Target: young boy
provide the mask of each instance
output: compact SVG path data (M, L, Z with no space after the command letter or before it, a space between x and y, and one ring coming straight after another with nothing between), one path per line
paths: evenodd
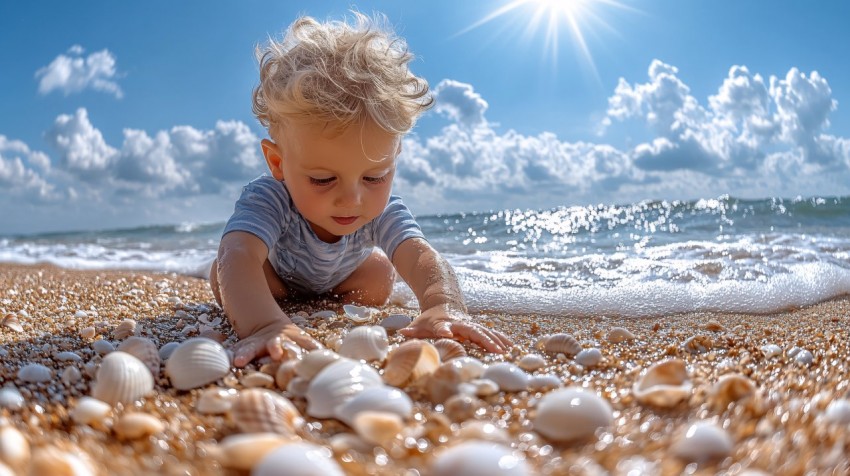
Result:
M403 41L358 12L353 25L345 22L320 23L309 17L298 18L290 27L281 43L273 41L257 51L260 64L260 83L254 91L253 110L272 138L260 144L271 174L251 181L245 188L227 225L210 276L211 288L240 339L233 349L237 368L264 354L281 360L285 343L293 342L306 350L320 347L315 340L291 322L275 300L331 293L346 302L379 307L388 301L396 272L408 283L419 301L421 313L402 334L409 337L447 337L471 341L491 352L504 352L512 344L501 334L470 322L459 285L449 264L429 245L411 214L399 197L390 195L401 139L433 101L426 81L413 75L407 66L412 57Z

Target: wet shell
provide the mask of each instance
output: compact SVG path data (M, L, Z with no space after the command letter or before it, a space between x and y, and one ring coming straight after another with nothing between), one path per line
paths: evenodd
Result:
M89 462L78 455L84 454L82 451L66 452L53 447L41 447L34 451L30 467L30 474L35 475L68 476L86 476L95 474Z
M150 371L153 376L158 376L160 370L161 358L158 350L156 346L151 340L146 338L133 336L128 338L119 345L117 350L133 355L144 363Z
M0 426L0 461L7 463L14 467L20 467L26 465L30 457L30 445L25 435L12 426L4 424Z
M510 448L496 443L472 440L464 442L451 447L437 455L430 473L433 476L526 476L532 474L525 461L513 453Z
M389 353L385 365L383 378L386 383L393 386L401 387L435 371L440 364L440 358L438 350L430 343L420 340L411 340L405 342Z
M252 433L250 434L237 434L226 437L216 446L211 451L223 466L237 470L248 471L261 459L275 449L290 442L294 438L272 433Z
M595 367L600 363L602 359L602 355L600 350L596 348L588 348L580 351L575 357L575 362L585 367Z
M307 413L316 418L330 418L335 417L335 409L367 388L383 385L380 376L373 368L366 364L346 358L342 358L326 367L314 377L309 386L305 395L308 403Z
M240 430L245 433L276 433L286 435L294 435L303 424L304 420L299 412L292 403L286 398L269 390L255 388L243 390L236 398L230 411L233 418Z
M357 414L354 418L351 426L365 441L382 446L386 445L394 439L401 431L404 425L401 417L394 413L371 411L364 411Z
M109 404L94 398L88 397L81 397L77 402L75 407L70 413L70 417L75 423L83 425L103 425L110 414L113 407Z
M404 392L394 387L386 386L376 386L364 390L336 408L335 413L337 419L352 427L357 414L368 411L394 414L403 419L409 418L412 414L413 404L409 396Z
M529 378L528 385L529 390L534 391L546 391L564 386L560 378L553 374L545 374L543 375L536 375Z
M131 355L120 351L116 351L105 356L97 372L95 381L92 387L92 396L97 399L113 405L118 403L129 404L152 392L154 383L152 375L143 362Z
M5 387L0 389L0 408L3 408L14 411L22 408L24 404L24 399L20 392L15 387Z
M173 386L179 390L188 390L206 385L226 376L230 371L230 355L219 343L205 338L192 338L182 343L172 354L166 363L166 373L170 379Z
M176 348L180 346L180 342L170 342L163 345L159 350L159 354L162 361L167 361Z
M397 331L403 328L408 326L413 320L408 316L403 314L392 314L387 317L381 321L379 325L385 328L388 332L392 332Z
M470 356L453 359L450 363L458 369L462 381L469 381L480 377L486 369L486 365L476 358Z
M206 414L224 414L230 410L237 396L237 391L234 389L228 389L217 387L213 387L204 390L198 398L195 404L195 408L199 413Z
M545 367L547 363L545 358L538 354L527 354L522 357L517 363L520 368L527 371L532 372L541 368Z
M679 359L671 359L654 364L647 371L633 386L633 394L638 401L645 404L649 404L661 407L671 407L690 397L692 385L688 378L685 362Z
M122 415L115 424L113 429L118 437L126 440L137 439L161 433L165 430L165 424L158 418L150 414L139 412L129 412Z
M489 366L482 375L482 379L488 379L494 381L502 391L514 392L526 390L528 385L528 375L521 369L513 364L505 362L500 362Z
M92 342L92 347L98 354L103 355L109 354L115 350L115 348L112 343L106 340L100 339Z
M310 380L324 368L328 365L340 359L340 355L329 349L319 349L308 352L295 366L294 371L299 377Z
M755 385L750 379L743 375L739 374L728 374L722 376L714 385L710 393L709 398L714 405L720 409L724 409L731 403L747 397L751 395L755 392Z
M243 376L240 382L244 387L249 388L262 387L267 388L271 388L275 383L274 377L261 372L250 372Z
M33 383L39 383L46 382L52 379L52 371L44 365L32 363L26 365L19 370L17 374L17 378L24 382Z
M597 429L610 427L613 423L613 412L609 403L595 393L573 388L567 388L553 391L542 397L538 405L536 415L533 420L534 429L546 438L556 441L570 441L587 439L594 436Z
M682 436L673 445L671 449L675 455L687 461L701 463L724 458L731 454L733 447L732 439L724 430L711 423L703 421L690 425Z
M251 471L251 476L277 476L281 474L281 468L286 468L285 475L290 476L313 476L317 475L330 476L345 476L344 472L333 458L331 449L305 442L298 442L280 446L265 455Z
M573 356L581 351L581 345L571 334L562 334L549 335L537 343L539 344L541 350L550 355L556 355L562 353L568 356Z
M618 343L630 341L635 339L635 335L628 330L622 327L615 327L609 330L607 337L607 340L612 343Z
M137 331L137 322L132 319L126 319L119 323L113 332L113 335L116 339L121 340L127 338L127 337L136 335Z
M444 338L436 341L433 344L437 349L439 353L441 362L446 362L453 359L467 356L467 353L463 345L451 339Z
M375 310L372 308L362 306L350 305L344 305L343 308L345 314L347 318L353 322L360 324L364 323L370 320L372 315Z
M357 360L372 361L382 361L387 356L389 345L387 334L385 329L380 326L363 326L352 329L344 338L337 352L342 356Z

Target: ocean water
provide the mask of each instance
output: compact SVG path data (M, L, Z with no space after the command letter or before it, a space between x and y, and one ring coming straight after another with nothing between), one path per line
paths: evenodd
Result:
M632 204L561 207L547 210L510 210L417 217L428 239L455 267L471 311L490 310L592 316L645 316L701 310L761 313L807 305L850 293L850 197L745 200L725 197L692 201L646 201ZM81 269L130 269L173 272L203 277L216 252L223 223L217 223L0 237L0 261L20 263L51 263L63 267ZM392 301L416 307L412 292L399 282Z

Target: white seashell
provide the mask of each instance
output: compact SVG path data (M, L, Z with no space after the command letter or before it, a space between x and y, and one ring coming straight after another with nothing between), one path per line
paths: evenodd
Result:
M388 331L392 332L397 331L408 326L412 321L410 317L404 314L391 314L382 320L379 325L383 327Z
M435 372L425 378L424 387L429 400L434 403L442 403L451 396L458 393L458 385L462 383L460 372L451 362L447 362L440 365Z
M310 380L324 368L328 365L340 359L340 355L329 349L319 349L308 352L301 360L296 362L294 369L295 373L300 377L305 379Z
M132 336L136 335L137 331L137 322L132 319L126 319L119 323L113 332L113 335L116 339L121 340L126 338Z
M17 378L24 382L31 383L39 383L46 382L52 379L53 375L51 370L45 366L40 364L32 363L26 365L19 370L17 374Z
M713 347L712 340L708 336L702 335L696 335L687 339L681 346L688 352L694 354L698 354L706 352Z
M455 359L453 359L450 363L458 369L462 381L469 381L481 377L487 367L486 365L476 358L467 356Z
M794 357L795 362L799 364L804 366L808 366L812 364L814 359L813 355L809 350L801 349Z
M487 421L471 420L462 423L457 433L457 438L464 440L479 440L510 445L511 441L511 436L506 430Z
M201 323L210 327L216 327L220 325L222 321L221 317L217 317L211 320L209 315L205 313L198 316L198 321Z
M290 382L296 375L296 368L303 360L288 360L280 364L275 371L275 382L278 388L282 390L285 390Z
M335 417L335 409L369 387L383 386L380 375L369 365L346 358L342 358L329 365L319 372L310 383L306 393L307 405L307 413L316 418L330 418Z
M423 376L433 373L440 365L439 351L431 344L422 340L414 339L405 342L391 351L387 357L384 370L384 380L387 384L398 387L402 387L417 380Z
M778 345L774 344L768 344L761 347L760 349L763 353L766 358L771 358L782 354L782 349Z
M499 392L500 389L499 384L492 380L484 378L479 379L474 379L469 382L473 387L474 394L479 397L485 397L489 396L494 395Z
M119 417L113 428L118 437L127 440L137 439L152 435L161 434L165 429L165 424L158 418L150 414L139 412L128 412Z
M17 315L13 314L6 314L4 317L0 318L0 325L1 325L17 332L23 332L23 328Z
M444 339L439 339L433 343L434 347L437 348L441 362L446 362L458 358L467 356L467 353L463 345L451 339L443 338Z
M270 433L251 433L249 434L235 434L226 437L211 451L223 466L233 469L248 471L256 465L258 461L275 449L292 441L293 437Z
M529 390L534 391L546 391L564 386L560 378L553 374L544 374L542 375L537 375L529 377L528 386Z
M4 408L13 411L21 409L24 404L24 399L20 392L15 387L5 387L0 390L0 408Z
M95 337L96 333L96 329L93 327L86 327L80 330L80 332L81 337L85 339L91 339Z
M76 405L70 413L70 417L75 423L83 425L104 425L105 421L112 411L111 405L95 398L84 396L77 401Z
M466 441L451 447L438 454L429 474L433 476L525 476L533 474L525 461L513 453L511 449L500 444L482 441Z
M69 366L62 372L61 379L66 386L70 386L75 383L81 380L82 376L81 372L74 366Z
M850 423L850 401L843 399L835 399L827 407L824 413L824 417L829 423L845 424Z
M710 400L717 408L724 409L731 403L752 395L755 391L755 385L749 378L740 374L734 373L721 376L713 386L709 395Z
M608 342L615 343L619 343L634 340L635 336L632 332L622 327L615 327L610 329L607 335Z
M66 362L68 361L77 362L81 361L83 359L79 355L73 352L61 352L54 355L54 360Z
M689 426L682 437L677 440L671 447L673 454L687 461L700 463L725 458L731 454L733 447L733 442L730 436L722 429L709 422L701 421Z
M521 369L513 364L505 362L501 362L489 366L484 372L481 377L484 379L489 379L495 382L502 391L515 392L526 390L528 385L528 375Z
M345 476L344 472L333 458L331 449L305 442L298 442L283 445L266 454L251 471L251 476L277 476L281 474L281 468L285 468L286 476L313 476L317 475L328 476Z
M21 467L26 465L30 458L30 445L28 440L24 434L11 425L0 424L0 462L4 462L14 467Z
M329 310L319 311L315 312L308 317L312 320L317 319L331 319L336 317L337 313L333 311Z
M600 350L596 348L588 348L580 351L575 357L575 361L579 364L585 367L594 367L600 363L602 359L602 355Z
M222 378L230 373L230 354L218 343L212 340L198 337L190 339L182 343L172 354L166 362L166 372L173 386L179 390L188 390L200 387Z
M289 316L292 323L300 327L304 327L308 325L308 321L305 317L297 315Z
M348 357L356 360L375 361L383 361L387 355L389 347L388 337L385 329L380 326L363 326L355 328L345 336L338 350L339 354L344 357Z
M300 427L304 425L304 420L292 402L283 396L266 389L253 388L241 391L233 403L230 412L241 432L248 433L276 433L286 435L294 435Z
M401 431L404 425L401 417L395 413L372 411L364 411L356 414L351 425L358 435L368 442L382 446L386 445L394 439Z
M796 346L792 347L788 350L786 356L790 359L794 358L802 349L799 347Z
M152 392L154 384L152 375L143 362L131 355L120 351L115 351L105 356L97 372L95 381L92 387L92 396L97 399L113 405L118 403L129 404Z
M76 476L92 476L96 474L93 470L90 463L82 457L84 453L79 450L72 452L63 451L53 447L40 447L34 451L30 467L30 474L37 475Z
M159 354L162 361L167 361L170 357L173 352L180 346L180 342L173 341L165 344L159 349Z
M679 359L670 359L655 364L647 370L645 374L634 383L633 394L638 401L645 404L649 404L661 407L671 407L690 397L692 385L688 378L685 363Z
M275 384L274 377L261 372L249 372L241 378L241 383L244 387L251 388L259 387L270 388Z
M412 415L413 403L409 396L404 392L394 387L382 385L374 387L367 388L342 404L335 409L335 417L341 421L352 427L357 414L367 411L397 414L402 419L408 419Z
M581 345L572 335L563 333L559 334L556 334L545 337L536 344L540 346L539 350L541 350L550 355L564 354L567 356L575 356L581 349Z
M527 354L522 357L517 363L520 368L527 371L532 372L541 368L545 367L547 363L545 358L538 354Z
M195 408L199 413L206 414L222 414L228 412L231 408L237 396L237 391L234 389L228 389L217 387L212 387L204 390L198 398L195 404Z
M115 348L112 343L108 341L103 339L99 339L92 343L92 347L98 354L103 355L109 354L115 350Z
M74 317L77 319L84 319L88 317L88 315L85 311L79 310L75 313Z
M160 371L161 359L159 352L155 344L149 339L141 337L133 336L128 338L119 345L117 350L133 355L144 363L150 371L153 376L158 376Z
M537 411L533 421L534 429L546 438L556 441L568 441L581 440L595 436L597 429L610 427L613 423L613 412L608 402L593 392L585 391L575 388L565 388L550 392L542 397L537 407Z
M445 415L455 422L459 422L468 420L474 417L476 413L484 406L484 402L472 395L459 393L448 398L444 404L444 411Z
M344 305L343 308L344 312L348 319L356 323L361 324L366 322L370 320L373 313L375 309L369 307L352 305Z
M304 379L300 377L292 378L286 388L287 392L294 397L299 398L305 398L310 385L311 381Z

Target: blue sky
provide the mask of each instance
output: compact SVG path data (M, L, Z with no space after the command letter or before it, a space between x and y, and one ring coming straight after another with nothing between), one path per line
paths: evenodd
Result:
M263 171L258 142L266 133L250 113L250 93L257 80L252 48L269 35L277 36L299 13L338 20L352 5L364 12L383 11L416 55L413 71L427 79L436 92L438 104L406 139L395 189L418 214L441 212L710 197L726 194L744 197L850 195L850 68L839 49L850 42L843 20L850 17L850 2L631 0L446 1L290 2L250 0L242 2L1 2L0 20L0 234L225 220L242 184ZM502 7L510 11L482 23ZM569 12L581 33L570 27Z

